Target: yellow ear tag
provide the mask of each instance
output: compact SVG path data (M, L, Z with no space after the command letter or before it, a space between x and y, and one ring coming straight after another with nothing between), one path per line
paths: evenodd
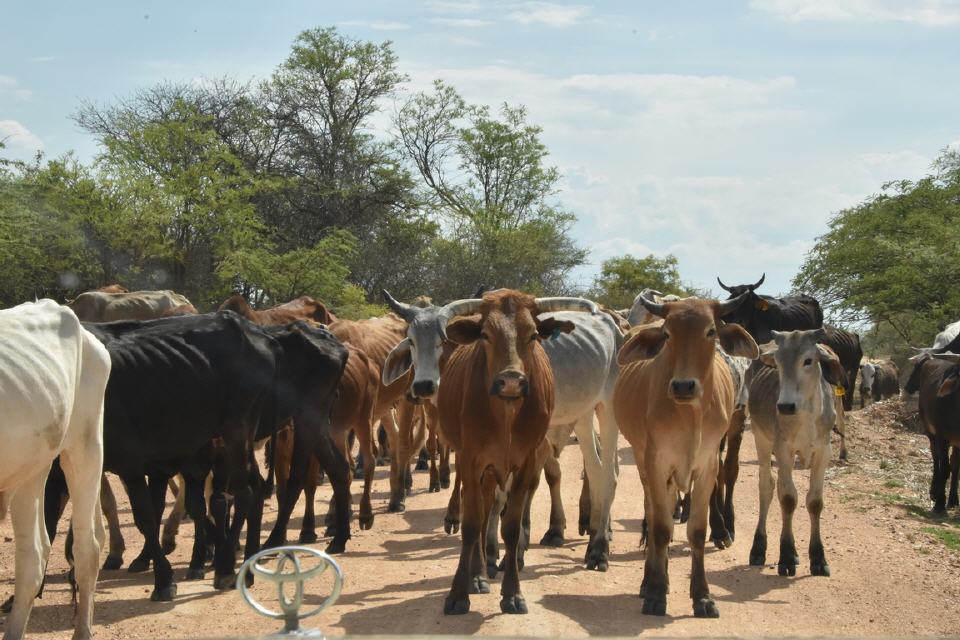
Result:
M841 397L845 396L845 390L843 386L839 385L835 386L835 394L837 397Z
M769 303L764 299L760 299L755 302L756 308L762 311L766 311L769 307Z

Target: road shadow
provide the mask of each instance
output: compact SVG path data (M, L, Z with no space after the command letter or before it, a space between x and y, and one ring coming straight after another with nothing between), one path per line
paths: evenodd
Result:
M707 571L707 580L710 585L720 587L729 593L722 595L713 595L717 600L741 603L746 602L765 605L787 604L790 600L782 599L768 599L760 600L759 598L777 590L790 589L794 582L815 578L809 574L786 577L763 572L761 567L745 565L738 565L715 571ZM802 563L798 568L798 572L810 568Z
M619 636L624 637L635 636L646 631L663 629L675 620L690 616L675 617L669 616L650 616L641 614L642 602L637 593L598 596L571 594L545 594L539 601L538 605L578 623L591 636Z

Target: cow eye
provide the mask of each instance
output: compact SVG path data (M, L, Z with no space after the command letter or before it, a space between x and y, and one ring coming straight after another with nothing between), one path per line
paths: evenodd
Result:
M812 361L813 362L811 358L806 358L808 359L805 359L803 364L804 366L808 366L812 365Z
M712 327L708 330L707 335L708 338L713 338L717 336L717 331L715 327Z
M485 340L489 340L489 337L487 333L485 332L481 332L480 337L481 339Z
M534 333L530 336L529 341L529 342L533 342L537 340L539 336L538 337L538 333Z

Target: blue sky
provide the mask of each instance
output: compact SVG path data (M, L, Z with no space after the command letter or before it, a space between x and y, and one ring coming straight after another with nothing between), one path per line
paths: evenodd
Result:
M575 273L586 284L605 258L626 253L677 254L684 279L715 290L715 275L729 283L754 280L766 271L768 292L783 291L832 212L863 200L889 179L922 177L942 147L960 144L960 0L804 0L560 2L493 1L487 2L353 0L349 2L11 2L2 9L5 27L0 44L0 137L7 137L7 156L27 158L39 148L51 157L75 149L82 159L93 159L97 147L69 118L83 99L104 104L162 80L194 80L227 74L244 79L266 76L287 55L291 41L302 29L333 25L354 38L393 41L402 70L411 77L404 91L420 90L439 77L451 82L472 103L525 103L564 176L559 201L579 217L574 236L591 251L590 264ZM391 103L376 124L386 126Z

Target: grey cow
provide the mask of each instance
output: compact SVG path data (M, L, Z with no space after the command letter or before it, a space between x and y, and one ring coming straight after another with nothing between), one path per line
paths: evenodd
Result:
M825 469L831 457L830 435L838 417L836 386L843 381L844 372L836 355L821 342L826 337L823 329L773 333L773 341L762 346L760 359L765 366L755 370L749 387L749 407L759 462L760 512L749 563L759 566L765 563L767 541L766 521L773 490L773 481L770 462L773 453L778 469L777 493L781 507L782 521L778 575L795 575L798 560L792 524L793 514L798 502L797 491L792 478L796 457L810 472L810 487L805 500L812 527L809 548L811 575L829 576L830 572L820 534L820 517L823 506L823 489Z

